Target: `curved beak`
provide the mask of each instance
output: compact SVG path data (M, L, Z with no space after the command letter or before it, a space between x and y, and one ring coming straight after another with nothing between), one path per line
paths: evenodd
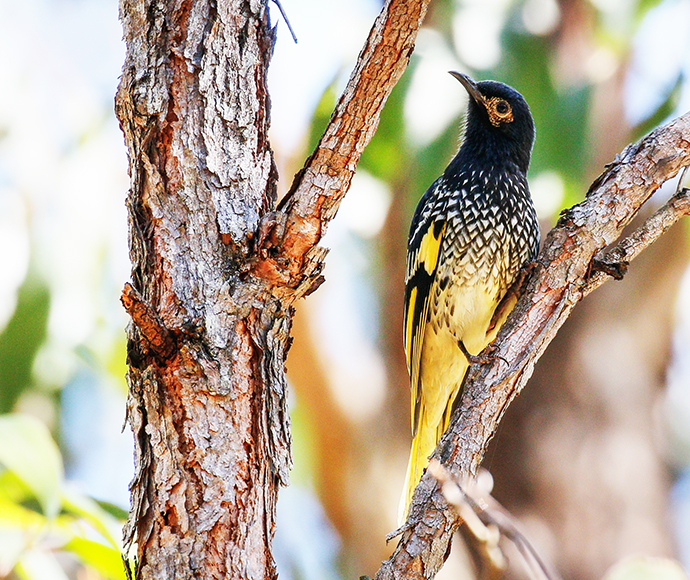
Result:
M486 101L485 97L481 94L475 82L468 76L464 74L458 72L452 71L448 72L459 81L464 87L470 96L479 104L486 107Z

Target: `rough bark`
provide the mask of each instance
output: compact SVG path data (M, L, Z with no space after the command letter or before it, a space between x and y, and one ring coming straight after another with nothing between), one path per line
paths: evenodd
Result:
M288 419L284 398L285 382L282 372L289 321L282 304L243 281L237 264L247 257L251 232L256 229L260 215L275 202L275 171L266 133L268 129L266 71L273 41L262 2L227 2L161 3L124 0L120 8L128 50L115 106L129 150L131 187L128 199L133 284L123 293L123 303L133 319L128 331L129 386L128 417L136 438L136 474L132 486L132 510L125 534L126 543L137 542L138 578L236 577L263 578L275 576L270 548L278 483L286 482L290 464Z
M505 410L530 377L536 362L577 303L585 296L612 276L624 276L627 265L643 248L652 243L681 217L690 213L690 199L688 190L682 190L629 237L610 250L604 250L616 241L647 199L667 180L690 163L690 112L664 127L657 129L638 144L627 148L592 185L585 201L564 212L556 227L548 235L526 290L497 338L494 363L471 367L466 379L462 403L434 454L459 480L474 476L488 444ZM415 492L408 520L394 554L380 567L377 579L407 578L432 578L446 559L452 535L459 523L456 516L448 510L437 481L426 473Z
M376 21L345 92L318 147L281 206L276 208L276 174L268 141L269 107L265 79L274 40L264 0L187 1L122 0L120 10L128 50L115 106L129 152L131 186L128 199L132 278L121 298L133 320L128 329L128 419L135 436L135 477L131 485L132 505L125 533L125 545L136 544L136 578L274 578L275 570L271 550L278 486L287 482L291 459L284 362L287 354L293 302L318 286L325 251L317 245L348 186L360 155L375 130L385 100L405 68L428 2L389 0Z

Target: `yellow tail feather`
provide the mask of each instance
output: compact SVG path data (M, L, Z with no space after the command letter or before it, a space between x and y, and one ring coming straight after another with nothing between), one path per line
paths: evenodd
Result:
M402 525L407 517L414 490L428 464L428 458L432 453L450 421L453 405L461 388L468 365L457 344L457 339L449 333L428 332L425 336L424 351L419 365L428 372L421 372L418 387L421 393L418 399L413 388L412 415L416 420L416 434L413 439L405 483L399 509L399 524ZM486 313L475 326L465 329L465 333L469 339L463 344L474 354L481 352L495 337L517 300L512 296L502 303L500 309L496 312L496 304L500 299L494 294L487 291L483 294L476 292L473 300L487 307L482 310Z
M399 525L403 524L407 517L409 508L414 490L428 464L428 458L433 452L443 430L436 427L429 426L422 417L417 433L413 439L411 449L406 478L400 503L398 515Z

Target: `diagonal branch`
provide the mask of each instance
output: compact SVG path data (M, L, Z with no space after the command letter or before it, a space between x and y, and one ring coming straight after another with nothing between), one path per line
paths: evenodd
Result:
M528 286L496 340L495 363L471 366L465 381L462 403L433 455L459 480L475 475L489 443L506 409L528 380L537 361L578 302L609 277L598 268L596 258L607 247L616 241L641 207L662 184L690 164L690 112L665 126L655 130L637 144L628 146L595 182L583 202L564 212L556 227L548 234ZM439 483L431 474L425 474L416 490L400 542L391 558L383 563L376 576L377 580L433 578L446 559L452 535L459 524L458 517L448 508ZM614 250L624 260L629 260L654 241L674 222L687 213L687 192L682 191ZM611 257L604 254L603 262Z
M259 231L257 249L261 259L253 268L254 273L272 282L278 292L286 289L293 299L311 291L322 269L324 252L316 247L349 187L361 154L371 139L378 125L380 114L390 93L406 68L430 0L387 0L373 26L348 83L316 148L296 176L290 190L278 206L278 211L265 217Z
M686 188L679 190L665 205L660 208L629 236L605 253L603 257L595 262L597 271L592 274L583 289L584 296L588 295L611 277L621 279L627 270L628 263L639 255L644 249L653 243L684 216L690 215L690 190ZM609 270L613 268L613 274Z

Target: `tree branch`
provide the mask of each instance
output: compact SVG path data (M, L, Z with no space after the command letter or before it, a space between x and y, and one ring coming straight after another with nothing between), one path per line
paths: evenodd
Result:
M690 215L690 190L686 188L679 190L665 205L660 208L630 235L604 254L603 258L595 262L597 271L592 273L587 283L583 288L583 295L587 296L611 277L620 280L627 270L628 263L635 258L647 247L653 243L672 226L685 216ZM609 268L613 268L614 272L609 272Z
M661 185L690 163L690 112L665 126L655 130L637 144L628 146L594 183L583 202L564 212L557 225L547 236L527 288L495 341L495 362L488 364L471 366L466 377L462 402L433 455L459 480L474 476L500 420L508 406L529 379L537 362L578 301L610 277L597 266L597 257L620 236L642 206ZM407 523L402 529L402 537L393 555L383 563L376 576L377 580L433 578L446 559L452 535L461 521L447 505L437 480L428 472L423 477L414 494ZM600 259L599 263L629 261L657 239L673 223L688 213L688 193L684 190L675 196L629 237Z
M287 290L295 300L310 291L321 272L325 252L316 247L349 187L361 154L373 136L378 125L380 114L390 93L407 66L420 27L430 0L387 0L372 28L347 85L315 150L297 174L289 191L278 206L278 212L266 216L260 228L258 239L258 253L261 258L253 267L254 273L273 282L281 295Z

